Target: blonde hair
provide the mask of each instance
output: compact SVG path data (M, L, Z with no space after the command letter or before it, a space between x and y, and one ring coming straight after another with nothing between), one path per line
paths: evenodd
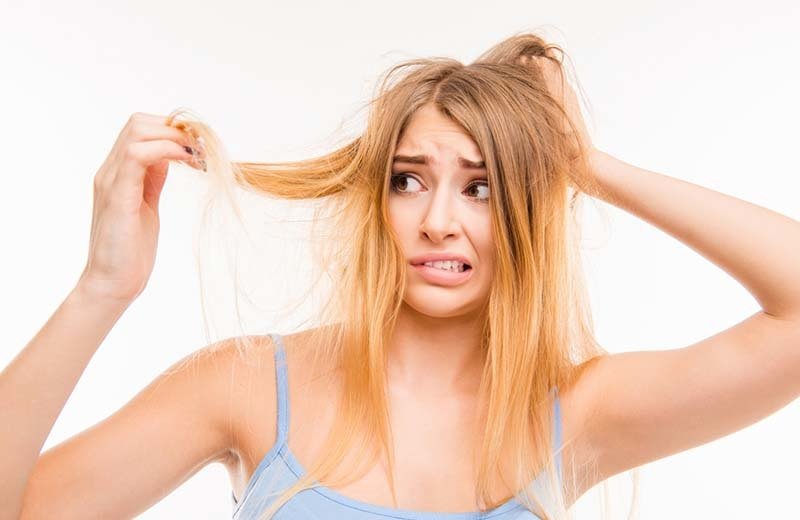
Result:
M438 57L406 60L386 71L370 103L366 126L358 137L327 154L299 161L263 163L230 161L212 129L197 120L179 121L188 111L180 108L169 116L170 123L187 127L204 140L212 192L230 194L236 188L291 200L322 201L315 211L314 226L328 226L314 233L328 238L314 251L315 263L331 281L331 294L319 312L320 323L337 324L309 342L341 369L343 390L334 423L319 458L303 477L281 493L261 515L266 520L296 493L315 485L336 486L359 479L370 466L361 463L358 471L343 471L349 478L332 478L351 446L363 445L362 463L383 455L387 460L389 483L395 505L394 462L386 396L386 353L406 288L406 262L386 213L392 159L398 139L415 111L430 103L460 126L476 142L484 159L492 192L491 217L496 246L495 271L481 331L486 356L479 393L487 408L480 447L476 494L485 511L499 506L490 495L494 474L530 510L544 519L570 519L565 491L583 475L558 475L555 459L573 439L564 439L562 446L552 447L552 389L571 385L587 361L608 354L595 340L580 256L579 204L582 190L599 190L589 174L587 144L582 142L559 101L548 92L542 72L532 56L555 61L563 75L564 50L533 33L520 33L500 42L467 66L452 58ZM547 474L544 487L534 489L529 485L542 469ZM510 453L514 469L507 473L500 460Z

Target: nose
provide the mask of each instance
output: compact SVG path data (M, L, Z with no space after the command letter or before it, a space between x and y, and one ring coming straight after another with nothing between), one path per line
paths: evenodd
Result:
M420 226L420 232L434 242L439 242L443 240L448 236L456 236L458 232L458 223L453 214L453 201L446 189L438 189L430 201L425 217Z

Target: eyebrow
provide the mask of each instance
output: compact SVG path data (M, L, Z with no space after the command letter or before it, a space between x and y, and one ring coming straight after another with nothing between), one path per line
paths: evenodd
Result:
M411 156L399 155L395 155L393 159L393 163L402 162L402 163L419 164L427 165L431 161L429 155L417 155ZM460 166L469 169L485 169L485 161L472 161L458 156L458 162Z

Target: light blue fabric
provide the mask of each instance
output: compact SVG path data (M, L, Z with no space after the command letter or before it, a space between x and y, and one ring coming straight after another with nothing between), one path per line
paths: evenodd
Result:
M327 520L334 519L357 520L384 520L388 518L414 520L475 520L487 518L498 520L532 520L540 518L528 510L514 497L491 511L450 513L406 510L385 507L351 499L329 488L320 486L302 491L294 496L275 513L273 520ZM271 337L275 345L276 386L277 390L277 440L260 462L245 489L238 504L232 491L233 520L254 520L261 514L276 496L305 474L305 470L289 449L287 442L289 422L289 407L286 364L283 341L279 334L273 333ZM554 448L559 448L561 441L561 416L557 389L554 389L555 439ZM555 461L558 475L561 480L561 457L557 456ZM536 485L544 473L534 481Z

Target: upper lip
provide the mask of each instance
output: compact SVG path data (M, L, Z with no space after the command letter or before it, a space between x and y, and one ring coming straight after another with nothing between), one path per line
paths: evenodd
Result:
M449 261L447 260L455 261L472 266L471 262L465 257L461 255L452 253L431 253L414 257L409 260L412 265L419 265L427 262L442 261Z

